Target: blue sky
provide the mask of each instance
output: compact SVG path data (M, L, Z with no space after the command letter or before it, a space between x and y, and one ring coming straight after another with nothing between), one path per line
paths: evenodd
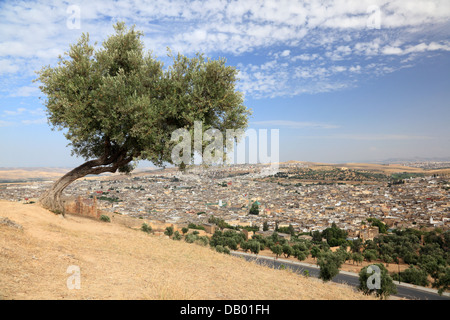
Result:
M46 65L55 65L58 55L63 53L85 32L89 32L91 40L100 42L113 32L112 24L120 20L143 31L145 47L165 61L167 48L190 56L199 51L213 58L224 57L240 70L238 87L245 95L245 104L253 110L250 129L280 129L280 160L335 162L377 161L391 158L450 157L450 0L441 0L255 1L100 1L0 1L0 167L44 166L49 167L72 167L82 163L83 159L72 157L62 132L52 131L47 122L37 83L32 83L35 71Z

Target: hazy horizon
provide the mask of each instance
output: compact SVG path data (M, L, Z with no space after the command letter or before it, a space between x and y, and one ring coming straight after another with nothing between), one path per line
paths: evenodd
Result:
M1 2L0 63L0 151L0 167L74 167L84 163L83 159L72 156L62 131L52 131L47 122L43 101L34 72L47 64L55 67L59 53L63 55L83 32L88 32L92 41L100 43L113 33L113 23L123 21L144 32L145 50L151 50L165 65L169 64L166 47L191 57L198 51L212 58L225 57L229 65L236 66L240 73L237 88L245 94L245 105L254 111L249 123L251 129L279 129L279 160L285 162L290 160L333 163L380 161L395 158L450 158L450 107L450 2L438 0L406 2L399 0L336 1L259 1L257 5L250 1L127 1L113 2L79 1L74 5L36 0L27 2Z

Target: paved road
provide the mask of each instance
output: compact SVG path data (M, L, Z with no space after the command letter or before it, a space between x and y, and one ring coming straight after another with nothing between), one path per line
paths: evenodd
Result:
M317 266L298 262L292 262L287 260L281 259L276 260L273 258L261 256L256 256L252 254L247 254L240 252L232 252L232 255L242 257L249 261L255 261L273 268L279 269L283 265L300 274L307 269L310 276L318 277L319 273L319 269ZM396 297L417 300L450 300L450 296L448 294L441 296L436 293L436 290L415 286L408 284L397 284L397 289L398 293L393 297ZM332 279L333 282L344 283L355 287L359 285L359 280L357 274L342 271Z

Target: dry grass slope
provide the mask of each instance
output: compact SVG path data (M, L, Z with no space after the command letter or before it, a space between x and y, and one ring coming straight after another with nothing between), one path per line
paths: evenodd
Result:
M286 270L273 270L269 268L246 262L241 259L217 253L208 248L146 234L117 223L108 223L70 215L63 218L43 209L37 205L26 205L19 203L0 201L0 217L6 218L23 227L18 228L10 223L0 225L0 299L190 299L249 299L253 300L266 299L371 299L356 292L350 287L333 284L325 284L318 280L303 277ZM68 273L67 268L72 265L79 266L81 271L81 288L69 290L67 286Z

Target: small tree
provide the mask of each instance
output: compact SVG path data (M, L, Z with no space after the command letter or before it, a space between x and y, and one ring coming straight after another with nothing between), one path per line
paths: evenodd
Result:
M385 261L386 266L388 267L390 262L391 264L394 261L392 257L390 255L384 254L386 255L382 255L381 258L384 263Z
M364 260L364 259L363 255L357 252L353 252L355 253L352 253L352 258L353 262L356 262L356 264L361 264Z
M172 236L174 232L174 228L171 226L170 226L166 228L164 234L170 237Z
M182 239L182 235L178 232L180 231L175 231L173 235L173 240L180 240Z
M283 249L281 245L277 244L276 244L271 247L271 251L276 255L276 259L278 259L279 255L281 255L283 253Z
M250 250L250 246L248 241L245 241L240 243L240 247L244 252L248 252Z
M105 215L101 215L100 220L105 222L109 222L111 221L109 216Z
M143 223L141 227L141 229L143 232L150 233L152 230L151 225L150 227L147 223Z
M249 214L255 215L259 215L259 207L257 203L255 202L254 202L251 207L249 211Z
M282 246L283 253L286 258L288 258L292 255L294 254L294 249L288 244L286 244Z
M359 274L359 285L358 289L362 291L365 295L374 294L381 299L385 299L391 295L397 293L397 290L392 278L389 276L388 271L383 264L376 264L362 268ZM371 267L371 269L368 268Z
M193 234L194 233L190 233L185 236L185 241L188 243L194 243L198 238L198 236Z
M296 258L300 261L304 261L306 258L306 254L302 251L297 251L296 254Z
M363 254L366 261L370 262L377 259L377 254L376 250L372 249L366 249Z
M317 258L320 254L320 250L317 246L313 246L311 249L310 253L311 253L312 258Z
M428 276L426 271L419 269L411 265L410 264L409 268L399 273L394 273L392 276L393 280L398 281L400 281L417 285L422 286L427 286L429 283L427 276Z
M322 242L322 236L320 231L316 231L312 232L312 240L314 243L318 243Z
M450 288L450 267L446 267L445 270L446 271L443 271L435 281L433 284L433 287L438 289L439 296L440 294L441 296L443 292L449 290Z
M251 252L257 255L258 253L259 255L260 249L260 244L259 242L255 240L251 240L250 242L249 240L249 247Z
M343 262L342 257L340 254L329 251L320 256L318 260L318 264L320 268L319 274L319 278L325 281L329 281L333 278L339 273L339 269Z

